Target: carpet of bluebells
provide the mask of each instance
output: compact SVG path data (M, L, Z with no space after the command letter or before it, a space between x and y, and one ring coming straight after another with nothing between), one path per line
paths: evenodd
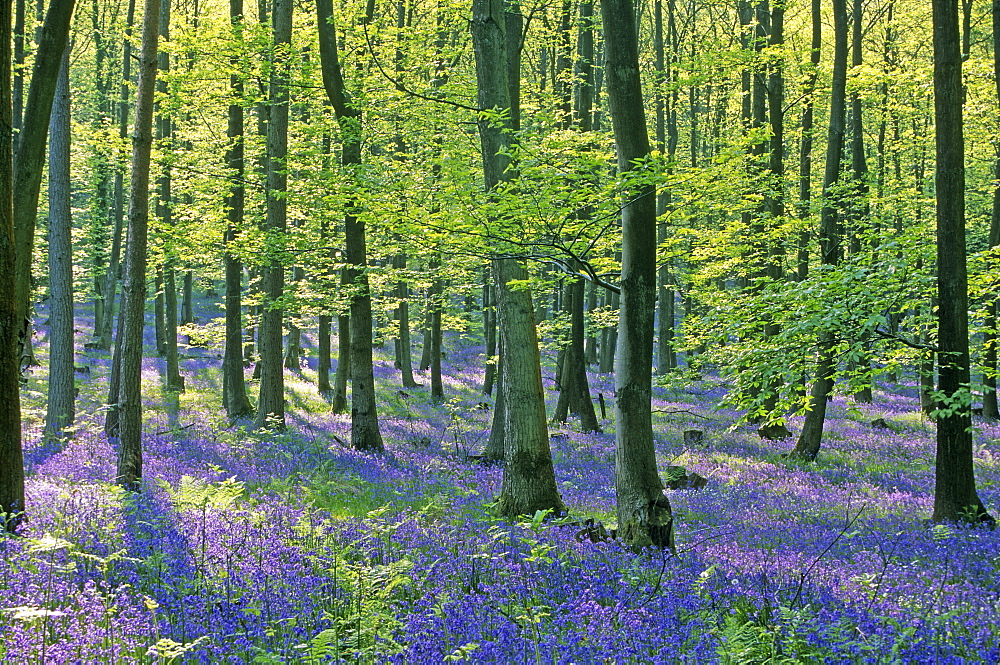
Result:
M182 347L186 394L166 393L161 359L144 361L145 477L141 494L127 494L112 485L115 451L101 430L109 355L78 348L79 415L75 436L59 444L42 444L46 351L43 325L36 336L40 361L23 393L29 518L21 537L0 539L0 659L9 663L256 662L535 662L539 663L812 662L1000 662L1000 532L927 524L933 496L934 427L920 416L913 386L880 386L872 406L839 396L831 403L822 453L813 465L782 457L793 443L762 441L750 426L734 426L739 414L718 407L726 386L709 379L655 390L655 431L660 465L679 465L710 479L705 489L667 491L675 512L678 553L634 553L614 542L590 542L569 521L591 518L614 522L614 423L603 420L604 434L580 434L574 422L550 429L557 481L571 517L507 523L491 517L489 506L499 491L502 471L469 460L487 441L491 399L481 394L484 360L480 334L455 334L447 339L444 404L432 403L427 387L402 391L387 349L376 349L381 424L388 451L382 458L348 450L348 416L334 415L315 389L315 339L309 337L301 369L286 373L289 430L281 434L257 432L227 422L221 408L221 349L215 345ZM1000 514L1000 426L977 422L975 462L981 496L993 515ZM592 388L611 400L612 377L592 374ZM684 446L683 431L702 429L702 441ZM190 330L192 342L210 331L217 323ZM76 328L88 331L93 322L80 318ZM868 424L884 418L890 430Z

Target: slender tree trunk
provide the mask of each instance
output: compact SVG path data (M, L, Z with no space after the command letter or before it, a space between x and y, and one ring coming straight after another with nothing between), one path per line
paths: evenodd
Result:
M506 401L503 390L504 376L503 365L504 359L502 338L497 342L496 369L496 396L493 417L488 441L483 453L483 459L490 463L503 463L505 459L505 449L504 438L505 428L504 423L506 416Z
M351 372L351 334L350 317L346 315L339 315L338 320L338 362L336 370L333 392L331 399L331 412L336 413L344 413L348 411L347 388Z
M287 190L287 175L286 164L288 133L290 58L289 47L291 41L293 4L291 0L274 0L272 12L273 43L275 48L269 91L270 106L267 127L268 166L267 171L267 208L265 226L268 233L278 237L284 235L287 221L287 203L284 194ZM262 266L262 288L265 296L258 335L260 358L260 395L254 423L256 427L273 427L281 430L285 428L284 371L282 360L282 325L283 311L278 304L284 292L284 268L281 260L275 257Z
M668 155L668 165L672 160L672 153L668 153L667 138L667 121L669 114L668 105L670 98L666 93L665 86L671 79L671 72L667 67L664 46L662 0L655 0L654 5L653 41L655 64L654 99L656 119L656 135L657 149L663 154ZM670 266L666 260L660 260L657 275L658 284L657 313L657 374L664 375L676 367L676 357L674 351L674 292L671 287ZM670 205L670 193L666 189L658 193L657 202L658 231L657 242L661 245L668 240L668 225L664 217Z
M12 533L19 527L25 510L23 457L21 439L20 381L18 342L23 326L23 316L19 310L15 286L8 277L0 281L0 528ZM11 276L15 270L15 236L13 206L13 135L14 123L11 94L11 16L12 2L0 2L0 274ZM18 8L23 33L23 3L19 3Z
M401 383L404 388L412 388L418 386L413 376L409 308L409 288L406 280L399 280L396 285L398 330L397 335L396 360L401 373ZM405 272L407 258L405 254L401 253L395 256L393 260L395 269L401 274Z
M228 417L233 420L248 417L253 411L247 395L244 373L242 327L242 261L233 249L244 224L245 193L243 80L237 69L238 57L233 56L230 63L234 68L230 78L230 88L232 95L228 110L228 122L227 135L230 145L227 155L227 164L230 170L232 181L227 199L228 221L225 239L228 247L224 257L225 271L225 311L226 341L223 362L223 401ZM237 40L242 40L243 10L243 0L230 0L230 21Z
M984 338L983 343L984 386L983 401L983 417L992 420L1000 419L1000 411L998 407L997 374L998 367L997 358L997 346L998 342L997 323L998 299L994 293L987 303ZM994 75L998 102L1000 100L1000 0L993 0L993 37ZM989 243L990 247L995 251L1000 247L1000 184L994 187ZM994 179L1000 183L1000 141L996 145L996 160L994 170ZM991 265L995 275L1000 266L994 261Z
M444 401L444 395L441 364L442 358L442 329L443 287L439 272L441 263L436 259L431 261L429 268L434 275L429 295L428 303L430 310L430 352L431 394L432 400L439 403Z
M124 158L116 166L114 185L113 226L108 267L102 288L101 300L104 304L104 317L95 342L98 349L109 350L111 346L116 293L119 276L124 211ZM119 138L124 142L128 135L129 93L129 81L131 77L132 46L131 39L135 8L135 0L129 0L123 49L122 80L118 108Z
M497 510L500 515L510 518L544 509L562 513L564 508L556 486L549 443L533 304L529 290L509 288L509 281L526 279L527 271L516 259L496 257L492 262L493 274L497 285L499 326L502 348L502 363L504 475ZM475 58L479 107L485 109L512 109L508 48L514 35L507 35L508 14L521 11L516 4L505 8L502 0L473 0L471 28ZM500 182L510 179L508 151L511 144L511 135L482 117L478 123L484 169L484 182L487 192L492 192Z
M828 141L823 190L824 194L820 233L821 262L825 265L837 265L840 260L841 249L840 220L831 192L840 178L844 139L844 120L846 100L847 44L847 17L846 0L833 0L835 42ZM828 398L832 391L834 368L833 348L834 342L832 333L824 333L820 335L817 368L804 425L793 454L808 460L814 460L820 450Z
M498 367L496 312L494 297L493 298L494 288L491 284L489 274L484 272L484 280L482 292L484 332L485 341L486 363L483 390L484 395L492 395Z
M177 338L178 334L178 307L175 274L175 253L173 240L169 239L165 243L162 269L164 318L163 323L164 354L166 361L166 390L184 392L184 378L180 375ZM170 163L168 159L158 179L158 196L156 204L156 213L165 229L173 226L172 205L172 179ZM157 104L156 137L162 151L169 154L173 148L173 118ZM165 43L171 38L169 33L171 10L170 0L160 0L159 35ZM161 74L157 83L157 90L164 97L167 93L165 78L170 70L170 54L161 50L158 54L158 69Z
M351 439L353 449L378 453L385 452L379 425L375 393L372 351L372 312L367 269L367 250L364 219L359 216L359 201L349 200L345 208L346 277L353 291L350 302L351 384L352 388L351 411L352 432ZM353 102L344 83L334 27L332 0L317 0L317 9L321 62L324 85L342 133L342 164L346 172L352 173L359 169L362 162L361 147L361 110ZM370 22L374 9L374 3L369 3L364 20Z
M125 273L123 284L123 301L118 335L121 339L121 368L118 400L120 437L115 481L127 489L137 490L141 481L143 457L142 442L141 370L146 284L149 178L152 137L153 104L157 67L158 32L160 0L146 0L142 32L142 43L138 66L139 73L134 128Z
M22 331L17 337L21 357L31 357L30 326L31 296L30 282L38 201L50 115L59 70L68 38L69 26L74 4L73 0L52 0L40 30L31 81L24 109L24 120L19 132L14 160L13 191L13 211L16 248L14 278L19 318Z
M822 44L822 25L820 0L812 0L811 16L812 30L810 61L803 87L803 107L801 123L801 136L799 170L799 198L798 215L801 220L808 220L811 215L812 161L813 137L813 119L814 97ZM809 231L804 230L799 233L797 259L797 279L802 282L807 278L809 267L809 246L811 235Z
M193 307L193 273L190 269L184 272L183 283L183 294L181 324L190 324L194 322Z
M853 177L855 181L855 191L856 197L852 207L851 254L859 254L862 246L861 237L865 230L871 227L869 219L870 209L868 201L869 188L868 183L868 167L865 153L864 140L863 105L860 94L854 90L851 99L852 138L851 144ZM854 365L855 372L863 375L863 383L854 394L855 400L860 403L871 403L873 399L871 381L871 359L868 352L870 344L865 335L860 344L860 356ZM854 0L853 19L852 67L859 67L863 64L862 57L862 0Z
M60 439L70 435L69 428L75 419L74 350L74 319L71 233L72 229L70 179L70 119L69 48L67 44L57 84L50 121L49 137L49 184L48 188L49 228L50 352L47 407L44 433L45 439Z
M935 173L937 236L939 382L937 388L943 399L937 418L937 440L933 521L962 521L995 524L994 518L988 514L976 490L973 460L973 446L971 420L970 370L965 225L965 192L962 65L959 36L957 0L932 0L933 16L936 165Z
M672 512L657 471L651 417L652 365L656 276L656 193L652 186L642 184L624 193L625 203L622 212L622 252L621 307L619 318L619 350L615 365L616 475L616 506L619 538L632 547L652 546L672 549L674 545ZM623 173L633 170L636 161L646 158L650 151L644 112L638 61L635 15L632 0L602 0L602 9L607 55L608 98L618 156L618 170Z

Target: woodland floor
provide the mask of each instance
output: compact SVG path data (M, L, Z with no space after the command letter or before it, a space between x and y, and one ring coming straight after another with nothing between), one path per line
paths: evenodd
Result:
M387 348L375 350L380 416L389 454L377 458L347 450L348 416L333 415L315 389L315 331L306 331L308 353L299 372L286 372L289 431L279 435L256 433L227 423L221 405L221 347L183 348L182 370L189 390L178 396L163 391L164 365L159 358L144 361L145 485L141 495L126 495L112 485L115 452L101 431L109 354L79 350L78 431L65 445L41 445L46 371L45 326L38 327L38 360L23 394L29 519L22 538L0 538L0 655L4 662L427 662L647 663L658 662L1000 662L1000 532L928 524L933 490L934 426L920 416L913 386L880 386L873 406L838 397L831 403L821 457L811 465L782 458L793 443L761 441L750 426L733 427L737 414L716 407L726 387L713 379L655 391L655 427L659 465L681 465L710 479L705 489L667 491L675 512L678 554L634 554L615 543L578 542L577 529L554 520L509 524L490 517L488 505L498 493L502 472L467 460L486 443L492 401L481 394L483 347L479 332L447 337L444 405L432 404L427 387L402 392ZM550 428L557 482L573 519L614 520L613 422L603 420L604 434L580 434L573 423ZM1000 514L1000 427L977 422L975 461L981 496L993 515ZM611 375L592 375L592 389L611 399ZM704 430L703 443L685 449L683 430ZM868 423L883 417L893 429L876 429ZM91 331L93 321L80 317L77 330ZM552 358L548 358L546 388L552 388ZM202 322L221 315L205 309Z

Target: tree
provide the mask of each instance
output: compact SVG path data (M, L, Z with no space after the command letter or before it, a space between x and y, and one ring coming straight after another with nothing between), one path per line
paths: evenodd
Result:
M136 97L129 207L129 220L125 254L125 272L123 282L123 300L118 328L120 364L120 382L117 399L119 441L116 474L116 482L127 489L138 489L142 475L142 432L141 369L145 303L149 208L149 183L154 97L156 78L160 0L145 0L141 47L138 63L138 84Z
M345 239L347 264L344 269L346 286L350 289L350 344L352 448L373 452L384 452L384 445L379 427L375 392L372 353L372 321L371 298L367 273L367 250L364 219L359 215L358 201L354 198L348 202L345 212ZM333 21L332 0L317 0L318 25L322 74L325 89L341 129L342 145L342 167L356 177L360 177L361 151L361 109L353 102L344 83ZM374 8L372 2L364 19L369 22Z
M23 330L17 337L22 355L30 352L29 320L30 302L30 281L39 191L45 156L46 139L58 73L68 39L70 20L73 12L74 0L52 0L42 26L26 103L24 109L24 119L18 137L14 161L13 207L16 248L14 277L18 310Z
M1000 410L998 406L997 381L997 345L998 341L997 324L998 299L995 295L988 298L983 345L984 380L983 411L984 418L995 420L1000 419ZM993 65L997 99L1000 103L1000 0L994 0L992 13ZM1000 252L1000 185L996 184L993 191L989 245L994 252ZM994 177L1000 184L1000 142L995 145L996 154L995 158ZM997 263L995 258L991 264L996 273Z
M69 45L67 45L58 77L49 128L49 157L48 214L50 313L50 353L47 402L44 436L49 440L66 437L75 417L74 324L72 253L71 235L72 231L70 177L70 116Z
M496 284L499 327L501 342L501 386L504 403L503 421L499 424L495 418L493 428L502 423L505 466L497 510L500 515L510 518L543 510L561 513L564 507L556 486L549 442L541 377L539 351L530 290L512 284L527 279L527 269L515 258L507 256L497 247L491 265ZM486 192L495 194L500 185L511 180L509 153L511 143L510 127L504 117L512 107L510 94L507 49L507 13L501 0L473 0L471 28L476 67L477 98L480 110L478 122ZM519 11L515 6L507 11Z
M230 76L230 87L232 98L229 105L227 135L231 142L227 154L227 162L233 178L227 199L228 224L225 238L227 249L224 259L225 267L225 310L226 340L223 363L223 402L229 419L245 418L252 413L252 407L247 396L244 374L242 339L242 262L231 246L235 243L243 225L245 198L243 80L236 68L238 64L238 56L233 56L231 63L234 69ZM230 0L230 19L236 40L242 38L243 0Z
M619 539L634 547L673 547L673 523L671 509L657 471L651 417L653 332L656 290L656 202L654 186L640 181L625 188L622 212L622 249L621 304L618 327L619 345L615 368L616 472L616 496ZM605 29L607 90L620 172L627 177L650 152L640 80L634 6L631 0L602 0L602 16Z
M24 472L21 439L20 384L18 337L23 331L22 318L13 282L9 279L0 280L0 521L7 532L14 532L20 523L24 509ZM12 193L13 173L13 114L11 94L11 2L0 2L0 274L11 275L15 269L15 243Z
M839 264L841 252L840 221L833 193L840 178L844 139L844 123L846 99L847 45L847 15L846 0L833 0L834 26L835 38L827 151L823 187L823 206L821 214L820 239L820 259L823 266L835 266ZM832 391L834 370L834 358L833 354L834 336L832 331L825 331L820 335L817 367L804 426L793 453L803 459L814 460L820 448L828 398Z
M970 365L968 329L968 288L965 231L965 187L962 62L957 0L933 0L934 90L935 107L938 330L938 400L933 521L961 521L995 524L978 495L975 485L971 415Z
M166 364L166 390L184 392L184 378L180 375L177 340L178 330L178 307L175 274L175 243L168 232L163 249L163 262L160 268L164 314L163 327ZM169 157L162 166L162 171L158 179L158 194L156 202L156 213L165 230L174 226L171 166ZM157 103L156 138L163 152L169 155L173 150L173 115ZM161 50L158 54L158 68L161 73L156 88L165 102L168 93L166 79L170 69L170 54ZM166 43L170 39L171 0L161 0L159 36Z
M274 48L270 82L267 130L267 171L266 218L264 226L268 242L272 244L265 264L261 266L264 299L258 335L258 344L260 351L260 391L255 426L283 429L285 424L283 348L282 343L282 325L283 311L280 303L284 290L284 268L278 247L273 246L284 234L287 221L287 203L284 194L287 190L287 170L286 165L288 133L289 96L288 85L291 64L292 2L288 0L274 0L272 15L273 42Z

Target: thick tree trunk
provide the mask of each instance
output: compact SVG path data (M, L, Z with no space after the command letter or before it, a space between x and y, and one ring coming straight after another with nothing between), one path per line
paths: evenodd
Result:
M273 41L275 48L275 60L272 67L269 94L270 101L267 128L267 144L268 150L266 231L273 236L284 236L287 220L287 203L284 194L287 190L287 177L286 164L288 133L290 58L287 47L291 42L293 4L291 0L274 0L272 14ZM283 311L278 305L284 291L284 270L281 260L276 258L268 261L262 268L263 309L258 336L260 376L260 392L254 426L281 429L285 428L284 371L282 360L282 325Z
M833 0L835 41L829 129L826 162L824 176L824 204L821 215L820 241L821 261L824 265L837 265L840 261L841 243L839 214L831 197L831 191L836 185L840 177L844 140L844 120L846 100L847 44L847 17L846 0ZM830 332L820 335L817 370L804 425L793 454L808 460L814 460L820 450L827 403L833 384L833 336Z
M20 382L18 339L23 327L23 317L18 308L15 284L8 278L0 281L0 528L13 533L21 522L24 509L24 471L21 438ZM14 124L11 95L11 2L1 2L0 7L0 274L9 276L15 272L15 243L13 205L13 134ZM23 2L18 6L23 31Z
M17 337L21 357L31 357L30 314L30 282L38 201L50 115L59 70L68 39L69 27L74 5L73 0L52 0L40 30L31 81L24 109L24 118L18 137L13 166L13 218L16 245L14 278L18 312L22 331Z
M234 70L230 77L230 88L232 95L228 110L227 136L231 142L227 155L227 164L230 170L232 181L227 199L228 221L225 239L228 247L224 257L225 269L225 319L226 341L223 362L223 401L228 417L234 420L248 417L253 411L247 394L244 374L242 312L242 262L231 246L235 244L244 224L245 193L243 80L235 68L239 59L234 56L231 60ZM242 37L243 0L230 0L230 22L238 37Z
M549 443L537 337L530 290L509 288L509 281L527 279L527 271L515 258L497 258L491 263L497 290L499 328L502 346L503 442L505 464L503 480L497 510L500 515L510 518L544 509L560 514L565 508L556 487ZM507 34L508 13L519 13L517 5L505 7L501 0L473 0L471 28L476 62L476 74L479 106L484 109L508 109L512 108L508 50L510 40L520 36ZM481 117L479 127L486 190L491 193L499 183L511 178L508 155L511 139L510 134Z
M973 446L971 420L970 367L968 329L968 295L965 231L965 192L962 63L958 26L958 0L932 0L934 33L934 88L935 94L937 235L939 383L938 390L943 399L938 412L933 521L961 521L995 524L994 518L988 514L976 490L973 460Z
M57 84L50 121L49 137L49 183L48 187L49 227L48 233L49 249L50 328L49 332L50 352L47 407L44 433L45 439L60 439L70 435L68 429L75 419L74 322L72 255L71 235L72 231L70 179L70 117L69 49L67 45Z
M632 547L652 546L672 549L674 544L672 512L657 471L651 417L653 337L656 288L656 193L652 186L642 185L624 193L625 202L622 213L622 252L621 307L619 318L619 349L615 364L616 476L616 506L619 538ZM608 98L618 156L618 171L625 173L635 168L635 162L648 156L650 149L646 127L639 71L634 10L632 0L603 0L602 7L607 56Z
M158 32L160 0L145 0L141 51L138 63L139 76L134 127L129 209L129 221L125 257L125 274L123 282L123 301L118 335L121 339L120 383L117 402L119 411L118 432L120 436L115 481L127 489L138 489L142 475L142 437L141 370L146 284L149 177L152 136L153 105L157 65Z

